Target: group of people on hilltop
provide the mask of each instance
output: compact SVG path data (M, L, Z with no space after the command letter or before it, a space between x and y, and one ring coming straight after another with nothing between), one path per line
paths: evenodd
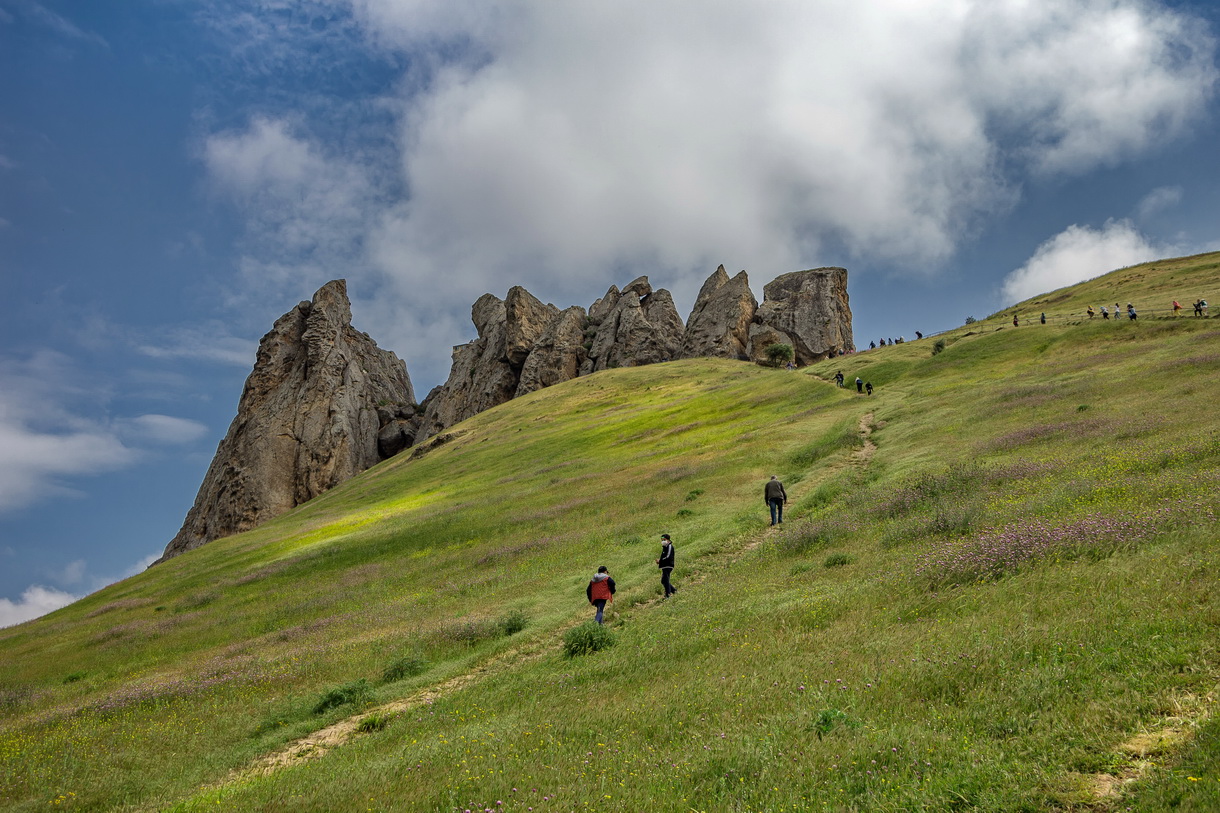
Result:
M892 346L896 344L904 344L906 339L902 336L899 336L897 340L890 338L882 338L875 342L870 341L870 349L874 349L879 346ZM918 331L916 331L917 337L922 339L922 334Z
M1124 310L1120 303L1116 302L1111 312L1106 305L1101 305L1099 310L1102 320L1110 320L1112 313L1115 320L1120 319ZM1208 304L1205 298L1200 298L1192 304L1194 315L1198 317L1206 317ZM1138 314L1133 304L1128 302L1125 309L1125 313L1130 321L1138 320ZM1179 301L1173 300L1171 306L1171 311L1176 318L1184 308ZM1086 308L1086 313L1091 320L1098 313L1091 304ZM1014 313L1014 326L1017 326L1017 318ZM1043 323L1045 323L1045 314L1043 314Z
M606 566L602 564L587 585L586 594L589 603L595 610L594 621L599 625L604 623L605 609L608 603L612 603L617 587ZM676 560L676 552L669 533L663 533L660 538L662 543L660 556L656 560L656 564L661 574L661 584L664 591L663 598L667 599L676 593L677 589L670 583ZM783 523L783 508L788 499L783 484L773 474L764 487L764 499L770 511L772 526Z

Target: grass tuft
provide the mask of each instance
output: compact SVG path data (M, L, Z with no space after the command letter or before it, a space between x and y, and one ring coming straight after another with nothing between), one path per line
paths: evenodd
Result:
M602 625L590 621L584 623L569 630L565 633L563 643L563 651L569 657L574 657L591 654L613 646L615 642L615 636Z
M372 700L371 689L366 679L362 678L325 691L312 708L313 713L317 715L338 707L351 704L360 705L366 704Z

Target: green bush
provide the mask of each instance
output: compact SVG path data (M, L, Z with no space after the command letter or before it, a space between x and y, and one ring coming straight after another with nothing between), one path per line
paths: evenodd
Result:
M819 711L814 720L807 728L815 733L819 740L839 726L849 729L859 728L860 723L841 710L835 709L824 709Z
M361 719L357 727L360 732L365 733L369 733L382 730L390 723L393 718L390 714L383 712L375 712Z
M932 355L936 355L942 352L946 349L946 343L945 339L941 338L936 341L933 346L931 352Z
M593 621L589 621L571 629L564 635L564 652L569 657L589 654L612 646L615 642L613 634L603 626Z
M499 620L499 625L504 635L509 636L521 631L528 625L528 617L521 610L512 610Z
M421 674L428 670L429 664L423 657L416 655L408 655L399 658L386 667L382 675L382 683L391 683Z
M366 680L362 678L331 689L324 693L313 708L313 714L321 714L331 709L348 704L355 704L359 705L367 703L371 700L371 690Z
M794 359L795 355L794 351L791 345L782 343L776 343L766 347L764 351L767 365L776 368L783 366Z
M831 568L844 566L854 562L854 557L844 553L836 553L828 555L824 562L824 567Z

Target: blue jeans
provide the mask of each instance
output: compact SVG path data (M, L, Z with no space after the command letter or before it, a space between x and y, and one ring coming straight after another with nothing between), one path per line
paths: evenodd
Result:
M604 610L607 599L595 599L593 602L596 608L595 621L599 624L603 623Z
M783 499L772 499L767 501L770 508L771 520L771 524L774 525L778 523L782 523L783 505Z

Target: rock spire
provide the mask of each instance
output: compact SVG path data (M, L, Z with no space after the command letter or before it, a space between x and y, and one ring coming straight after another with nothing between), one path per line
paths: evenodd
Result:
M345 280L332 280L316 292L311 302L302 302L280 318L261 340L253 370L246 381L236 415L219 447L181 529L166 547L161 561L219 538L250 529L322 493L382 459L377 440L380 429L413 413L414 394L404 363L392 352L381 350L368 335L353 328Z

